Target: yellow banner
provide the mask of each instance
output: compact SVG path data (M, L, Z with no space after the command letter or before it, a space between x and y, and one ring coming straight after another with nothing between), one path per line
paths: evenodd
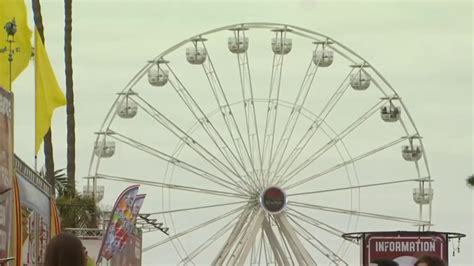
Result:
M48 131L51 125L51 122L54 110L58 107L66 105L66 99L58 83L54 74L53 69L44 46L37 30L35 30L36 38L35 37L36 43L35 45L36 49L35 60L36 82L36 127L35 152L37 154L44 137Z
M10 75L13 82L28 65L31 59L32 52L31 41L32 33L27 24L27 14L24 1L20 0L0 0L0 87L10 90ZM16 33L13 35L9 35L5 29L6 28L12 29L10 31ZM11 74L10 71L10 63L9 58L11 58ZM9 52L11 47L12 53Z

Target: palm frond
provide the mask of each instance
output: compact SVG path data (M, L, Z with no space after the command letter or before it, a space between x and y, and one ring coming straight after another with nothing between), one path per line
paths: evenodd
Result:
M474 188L474 174L472 175L466 179L467 184L472 188Z

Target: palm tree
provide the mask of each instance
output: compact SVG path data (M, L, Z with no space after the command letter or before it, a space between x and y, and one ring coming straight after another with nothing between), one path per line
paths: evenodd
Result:
M73 194L76 194L75 185L75 117L73 82L72 53L72 0L64 0L65 22L65 37L64 41L65 63L66 89L66 95L67 105L66 109L67 117L67 176L69 181L69 185Z
M470 186L472 188L474 188L474 174L472 175L466 179L466 181L469 187Z
M67 176L64 172L64 167L63 169L59 169L54 171L55 187L54 186L55 194L58 198L66 194L70 190ZM39 172L40 177L41 177L45 179L46 177L46 170L44 166L43 166Z
M96 217L99 211L93 199L90 197L78 194L73 194L71 188L76 186L71 186L68 178L65 173L64 169L55 170L54 172L56 199L56 206L57 206L61 222L61 226L64 228L93 228L97 227L96 222ZM46 173L45 167L43 167L39 173L40 176L44 178Z
M52 187L55 187L54 170L54 158L52 142L52 133L50 128L44 138L44 151L46 171L46 179ZM32 5L34 17L34 22L36 27L38 31L42 42L45 43L43 22L41 10L41 5L39 0L32 0ZM54 194L54 189L53 192Z
M64 228L91 228L91 221L96 214L96 207L95 203L92 198L80 195L76 195L73 197L67 195L56 198L56 203L61 220L61 226Z

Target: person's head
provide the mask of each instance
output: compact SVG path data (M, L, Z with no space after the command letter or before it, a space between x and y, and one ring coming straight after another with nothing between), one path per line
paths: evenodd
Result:
M44 266L82 266L86 265L83 246L80 240L76 236L69 234L65 233L61 233L50 240L47 246L45 255Z
M378 266L398 266L400 265L396 262L392 260L388 259L377 259L372 261L372 264L374 264Z
M437 257L433 256L423 256L417 260L414 266L444 266L446 265L443 260Z

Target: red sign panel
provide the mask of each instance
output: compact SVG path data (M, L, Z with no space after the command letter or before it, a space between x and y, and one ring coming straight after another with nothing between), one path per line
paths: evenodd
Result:
M426 255L435 256L440 258L448 264L448 254L447 237L445 234L426 232L381 232L379 233L368 233L364 235L363 256L363 265L365 266L376 265L377 260L390 260L398 263L399 266L413 266L417 259Z

